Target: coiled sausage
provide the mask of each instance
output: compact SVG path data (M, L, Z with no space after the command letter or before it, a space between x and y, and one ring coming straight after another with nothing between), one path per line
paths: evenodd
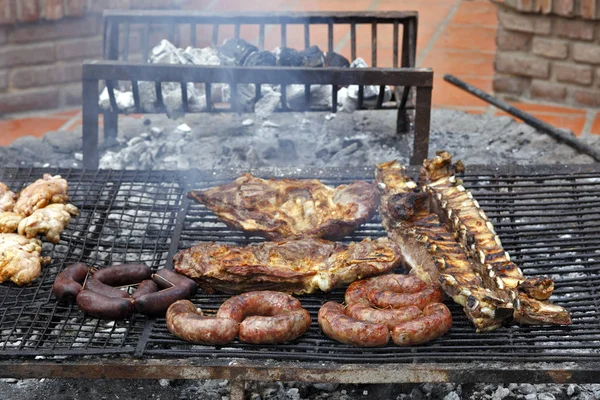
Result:
M394 343L400 346L405 346L422 344L438 338L448 332L452 325L452 316L448 308L442 303L430 304L424 308L422 316L410 321L402 323L393 328L391 332L391 336Z
M382 324L386 326L391 330L395 326L403 322L415 319L417 316L421 315L421 311L417 306L412 306L396 309L376 309L366 302L362 301L348 304L345 309L345 314L352 318L363 321Z
M368 294L369 302L378 307L383 308L401 308L413 305L423 310L428 304L441 302L443 298L443 293L439 288L432 285L427 285L421 290L415 293L406 293L398 292L392 287L387 290L371 290Z
M344 312L344 306L338 303L330 301L324 304L320 309L318 315L318 323L325 335L339 342L352 345L359 347L376 347L385 346L389 341L389 328L383 324L361 321L348 316Z
M135 300L142 296L146 294L157 292L159 289L158 285L152 280L151 279L147 279L143 281L138 285L138 286L131 296Z
M176 336L182 339L193 343L207 345L223 345L232 342L235 338L238 332L238 322L232 319L228 318L205 317L201 310L197 310L194 304L187 300L179 300L170 305L166 313L167 329Z
M89 270L88 266L82 263L77 263L69 266L59 273L53 284L52 291L55 296L61 301L75 302L77 296L82 289L82 285L84 282Z
M109 297L113 297L127 299L131 299L131 296L124 290L119 289L108 285L95 278L95 276L93 275L85 281L84 289Z
M166 269L161 269L156 274L152 275L152 279L157 286L164 289L162 290L141 295L135 299L135 307L138 312L151 316L163 316L171 304L177 301L191 297L197 291L197 284L192 280L173 271Z
M389 290L402 293L416 293L422 290L427 286L425 282L415 276L398 274L388 274L355 281L349 286L345 294L345 300L346 304L361 301L368 301L368 296L371 291L378 290Z
M93 274L93 277L97 279L104 284L115 287L135 284L151 277L152 273L151 269L146 264L138 264L131 263L127 264L120 264L100 269Z
M104 319L121 320L127 318L134 310L132 299L126 299L115 297L110 297L84 289L77 295L76 302L79 308L87 314L97 318Z

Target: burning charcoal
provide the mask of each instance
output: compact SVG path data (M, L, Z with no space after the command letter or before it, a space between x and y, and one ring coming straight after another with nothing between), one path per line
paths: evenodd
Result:
M287 66L298 67L304 64L303 56L296 50L291 48L284 47L282 48L277 48L274 53L277 57L277 65L282 66Z
M281 93L275 91L270 89L266 90L263 90L263 96L258 100L254 106L254 110L256 115L259 119L267 119L275 110L278 106L280 102L281 97Z
M259 49L255 46L242 39L229 39L224 42L223 45L218 48L218 55L223 65L243 65L245 60L251 53L259 51Z
M303 58L303 62L302 66L307 67L323 67L325 63L324 53L320 50L318 46L312 46L304 50L299 53L302 58Z
M350 66L350 64L349 60L340 54L335 52L328 52L325 56L325 66L328 67L339 67L346 68Z
M244 61L243 66L276 66L276 57L271 52L267 51L258 51L250 54Z

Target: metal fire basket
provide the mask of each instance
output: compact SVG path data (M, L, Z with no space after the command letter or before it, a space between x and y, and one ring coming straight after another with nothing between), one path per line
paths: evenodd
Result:
M424 346L399 347L392 344L382 348L362 349L338 343L323 336L316 322L318 309L327 300L343 301L344 287L330 293L299 296L314 321L307 334L290 343L278 345L249 345L237 341L225 346L199 346L179 340L167 331L164 319L150 319L137 314L122 322L104 321L85 316L77 307L58 303L50 293L55 276L72 262L83 262L100 268L119 262L144 262L154 269L171 268L172 255L202 240L244 245L264 240L229 229L212 212L185 197L186 191L230 182L245 170L165 172L153 171L30 169L0 169L0 180L16 191L46 173L60 174L69 181L72 202L82 210L80 216L72 219L59 244L44 243L43 255L52 257L52 264L43 268L42 275L29 286L0 285L0 377L41 377L231 379L233 399L242 394L245 380L363 383L435 382L599 382L600 355L600 164L581 166L468 167L463 182L471 190L495 226L507 250L527 276L549 275L557 285L551 300L572 312L573 326L528 326L510 325L488 333L476 333L459 306L447 300L453 316L453 326L448 334ZM336 169L260 169L249 172L262 177L317 178L332 186L360 179L373 180L374 168ZM385 236L378 215L342 240L346 242ZM228 296L198 293L191 301L208 313L213 313ZM411 175L417 176L417 168L410 168Z
M397 132L406 132L411 114L414 110L414 142L411 163L418 164L427 157L433 76L431 69L415 69L415 60L418 14L414 12L320 13L248 13L243 15L222 13L205 13L189 11L131 11L111 10L105 12L104 43L104 61L83 64L83 113L84 165L88 168L98 168L98 114L104 112L104 139L113 138L117 135L119 110L114 91L117 81L130 81L136 113L147 113L141 108L139 86L140 81L155 82L157 112L164 112L161 82L180 82L184 112L191 112L188 102L187 83L204 83L207 96L206 112L227 111L238 111L235 94L237 85L247 84L256 85L256 100L261 96L261 84L281 85L280 111L287 111L286 84L302 84L305 88L305 98L310 99L310 84L331 85L332 112L337 112L337 89L343 85L359 85L358 108L364 109L364 85L392 86L396 88L395 101L385 103L382 89L375 105L375 109L398 108ZM210 27L212 40L203 44L217 46L220 28L232 28L232 39L244 36L245 29L258 29L257 44L260 49L279 32L281 37L277 44L283 46L290 43L292 29L301 29L305 48L311 45L311 32L321 27L327 27L327 51L334 51L334 32L348 40L352 59L357 57L360 29L370 27L371 68L331 68L188 66L147 63L152 33L159 32L177 45L184 43L194 46L199 45L198 29ZM213 83L230 84L232 96L230 107L226 110L216 107L209 93ZM109 111L102 111L98 104L98 89L100 82L107 86L111 107ZM377 68L377 53L380 49L392 51L392 68ZM135 45L138 41L142 62L131 62ZM385 42L381 32L386 27L391 28L391 40ZM323 109L310 108L305 111L323 111ZM413 92L417 98L411 99Z

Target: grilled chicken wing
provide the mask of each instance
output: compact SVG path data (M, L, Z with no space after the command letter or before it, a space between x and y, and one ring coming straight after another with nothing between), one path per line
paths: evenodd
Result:
M376 178L381 195L379 210L382 218L382 222L390 238L400 247L403 259L409 268L411 273L428 283L440 285L443 291L461 306L478 331L491 331L501 326L504 320L512 314L513 308L511 303L499 293L493 290L486 289L475 267L467 257L464 247L457 242L439 218L428 209L427 195L414 192L417 186L408 176L404 167L396 161L377 165Z
M20 222L24 217L20 215L9 211L0 212L0 233L11 233L16 231Z
M39 234L45 234L47 239L54 244L60 242L60 235L70 221L71 217L79 214L78 208L71 204L51 204L43 208L38 209L29 216L21 220L18 226L18 233L32 239Z
M514 302L514 317L518 322L532 324L571 324L570 313L565 308L540 301L549 298L554 288L552 280L545 278L525 278L520 268L510 260L509 254L505 251L493 225L472 195L453 174L463 170L462 163L452 164L451 154L441 150L434 159L424 161L420 174L423 190L428 193L432 207L449 229L463 245L470 257L479 268L482 277L487 288L492 288L504 293Z
M23 285L28 283L35 279L40 275L42 262L48 261L40 257L40 253L42 249L40 239L29 239L17 234L11 233L0 233L0 283L10 279L10 280L19 285Z
M257 234L272 240L295 239L313 237L319 238L340 239L371 218L377 205L377 192L372 184L360 181L334 188L327 186L316 180L277 179L263 180L246 173L233 182L202 191L192 191L187 196L204 205L215 213L228 225L234 228Z
M341 244L318 239L311 238L278 242L267 242L243 247L212 243L200 243L189 249L181 251L174 256L174 264L176 271L198 281L205 290L212 291L217 290L230 293L258 290L275 290L297 294L312 293L317 290L326 292L359 279L388 272L398 265L400 258L399 250L389 239L365 240L345 246Z
M36 210L44 207L49 204L58 203L66 203L69 199L67 192L68 188L67 181L59 175L53 176L49 174L44 174L43 179L39 179L21 191L14 207L13 211L24 216L29 216Z
M0 212L12 211L16 200L17 196L14 192L10 191L8 187L4 183L0 182Z

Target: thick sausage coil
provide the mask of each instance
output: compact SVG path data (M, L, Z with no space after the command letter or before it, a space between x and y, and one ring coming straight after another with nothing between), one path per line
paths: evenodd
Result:
M159 287L158 286L153 280L149 279L148 279L141 282L131 296L135 300L136 300L140 297L147 294L152 293L159 291Z
M100 269L93 274L93 277L97 279L104 284L115 287L136 284L146 279L150 279L152 272L148 266L144 264L135 264L131 263L129 264L120 264Z
M96 278L94 274L85 282L84 289L109 297L113 297L127 299L131 299L131 296L124 290L119 289L105 284Z
M415 293L408 293L396 292L393 288L386 290L379 291L375 290L371 290L368 295L369 302L374 305L381 308L401 308L413 305L422 310L428 305L432 303L438 303L442 301L443 297L442 291L437 287L430 285L428 285L420 291Z
M373 291L380 291L387 290L400 293L413 294L420 292L427 286L422 280L414 276L398 274L388 274L356 281L351 284L346 291L345 296L345 300L346 304L361 301L368 301L369 294Z
M60 301L75 302L77 296L82 289L82 286L88 273L89 269L84 263L76 263L65 268L56 278L53 284L52 291L53 293Z
M167 329L176 336L186 341L198 344L209 345L223 345L232 342L235 338L238 332L238 322L232 319L227 318L205 317L201 310L197 310L194 304L187 300L179 300L170 305L166 313Z
M422 344L438 338L447 333L450 329L452 325L452 316L448 308L443 303L433 303L425 307L421 316L411 321L402 323L393 328L391 332L391 336L394 343L400 346L405 346Z
M310 314L303 309L300 302L293 297L285 293L270 291L254 291L235 296L224 302L217 312L217 317L232 319L240 323L239 339L244 342L256 344L266 344L281 343L293 340L301 336L309 329L311 322Z
M417 316L421 315L421 310L415 306L409 306L404 308L394 309L378 309L374 308L369 304L363 301L348 304L345 309L345 314L348 316L361 321L377 323L387 326L390 330L395 326L403 322L415 319Z
M166 269L162 269L152 276L152 281L156 284L157 288L162 288L162 290L143 294L135 298L135 309L139 312L151 316L163 316L171 304L177 301L191 297L197 292L197 284L192 280L173 271Z
M132 299L126 299L115 297L110 297L84 289L77 296L76 301L79 308L87 314L94 317L102 319L122 320L128 317L134 310Z
M385 346L389 341L389 328L383 324L361 321L348 316L344 312L344 306L338 303L330 301L324 304L320 309L318 315L318 323L325 335L339 342L352 345L359 347L376 347Z

